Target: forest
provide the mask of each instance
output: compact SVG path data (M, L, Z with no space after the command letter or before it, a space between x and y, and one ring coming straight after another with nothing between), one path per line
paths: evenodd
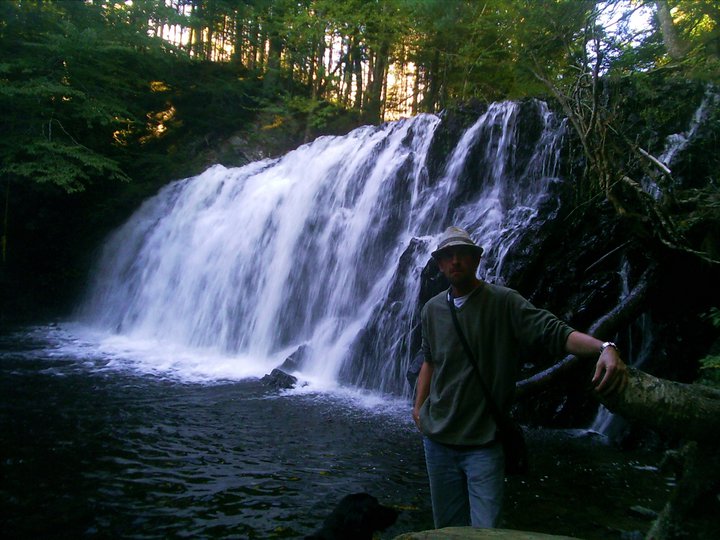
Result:
M0 3L0 182L2 186L1 321L53 316L69 306L84 283L91 252L105 233L120 222L143 199L169 180L194 175L212 163L235 165L287 151L322 134L344 134L352 128L425 112L435 113L493 101L537 97L548 100L568 116L586 166L576 180L578 203L608 199L620 213L635 205L656 225L658 240L717 264L718 198L717 161L708 158L701 177L672 203L628 202L628 181L649 170L661 183L672 184L672 174L654 159L664 134L684 126L694 107L692 98L717 83L720 72L720 6L712 0L609 1L571 0L175 0L81 1L11 0ZM717 132L705 139L711 157Z

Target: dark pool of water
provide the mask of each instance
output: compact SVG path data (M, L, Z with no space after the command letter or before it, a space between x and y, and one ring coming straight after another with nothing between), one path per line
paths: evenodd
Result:
M79 358L44 353L46 345L34 334L17 333L0 339L0 525L6 538L300 538L314 530L342 495L365 491L402 510L398 522L381 536L389 539L403 532L433 528L420 440L409 418L409 404L352 399L335 394L280 394L256 380L194 384L105 367L103 358ZM533 454L531 475L509 480L504 526L595 539L631 538L647 530L651 522L630 510L636 504L659 511L668 493L667 479L652 468L659 456L645 453L622 453L593 436L564 432L532 431L529 441Z

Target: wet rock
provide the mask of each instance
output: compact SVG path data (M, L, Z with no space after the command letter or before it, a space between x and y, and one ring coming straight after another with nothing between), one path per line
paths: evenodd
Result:
M304 363L311 353L311 348L305 344L300 346L289 356L285 360L279 367L279 370L286 372L298 371L302 369Z
M533 532L502 529L486 529L467 527L450 527L446 528L410 533L406 533L396 537L394 540L479 540L486 539L509 540L573 540L573 537L561 536Z
M298 380L297 378L277 368L274 368L271 373L262 377L261 382L271 387L278 389L287 389L294 388Z

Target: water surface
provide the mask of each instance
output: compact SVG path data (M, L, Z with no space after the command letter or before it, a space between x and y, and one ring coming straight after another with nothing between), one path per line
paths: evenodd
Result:
M256 379L182 378L178 369L143 371L140 363L101 353L57 326L26 329L3 337L0 342L0 516L5 537L26 538L300 538L314 530L342 495L365 491L402 510L399 520L382 538L433 527L420 440L409 418L409 402L344 388L320 391L310 387L286 394L269 388ZM533 472L526 478L509 480L504 526L597 539L632 538L633 531L646 531L650 522L629 510L636 504L660 510L668 492L667 480L654 469L657 456L645 453L622 453L583 432L530 432Z

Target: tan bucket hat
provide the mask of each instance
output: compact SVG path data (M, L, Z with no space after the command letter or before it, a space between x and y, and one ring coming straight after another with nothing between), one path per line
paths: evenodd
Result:
M455 226L451 226L446 229L440 238L436 250L431 253L432 257L435 258L444 250L451 247L460 246L470 247L476 250L478 256L482 255L483 251L484 251L482 247L477 245L470 237L469 233L463 229Z

